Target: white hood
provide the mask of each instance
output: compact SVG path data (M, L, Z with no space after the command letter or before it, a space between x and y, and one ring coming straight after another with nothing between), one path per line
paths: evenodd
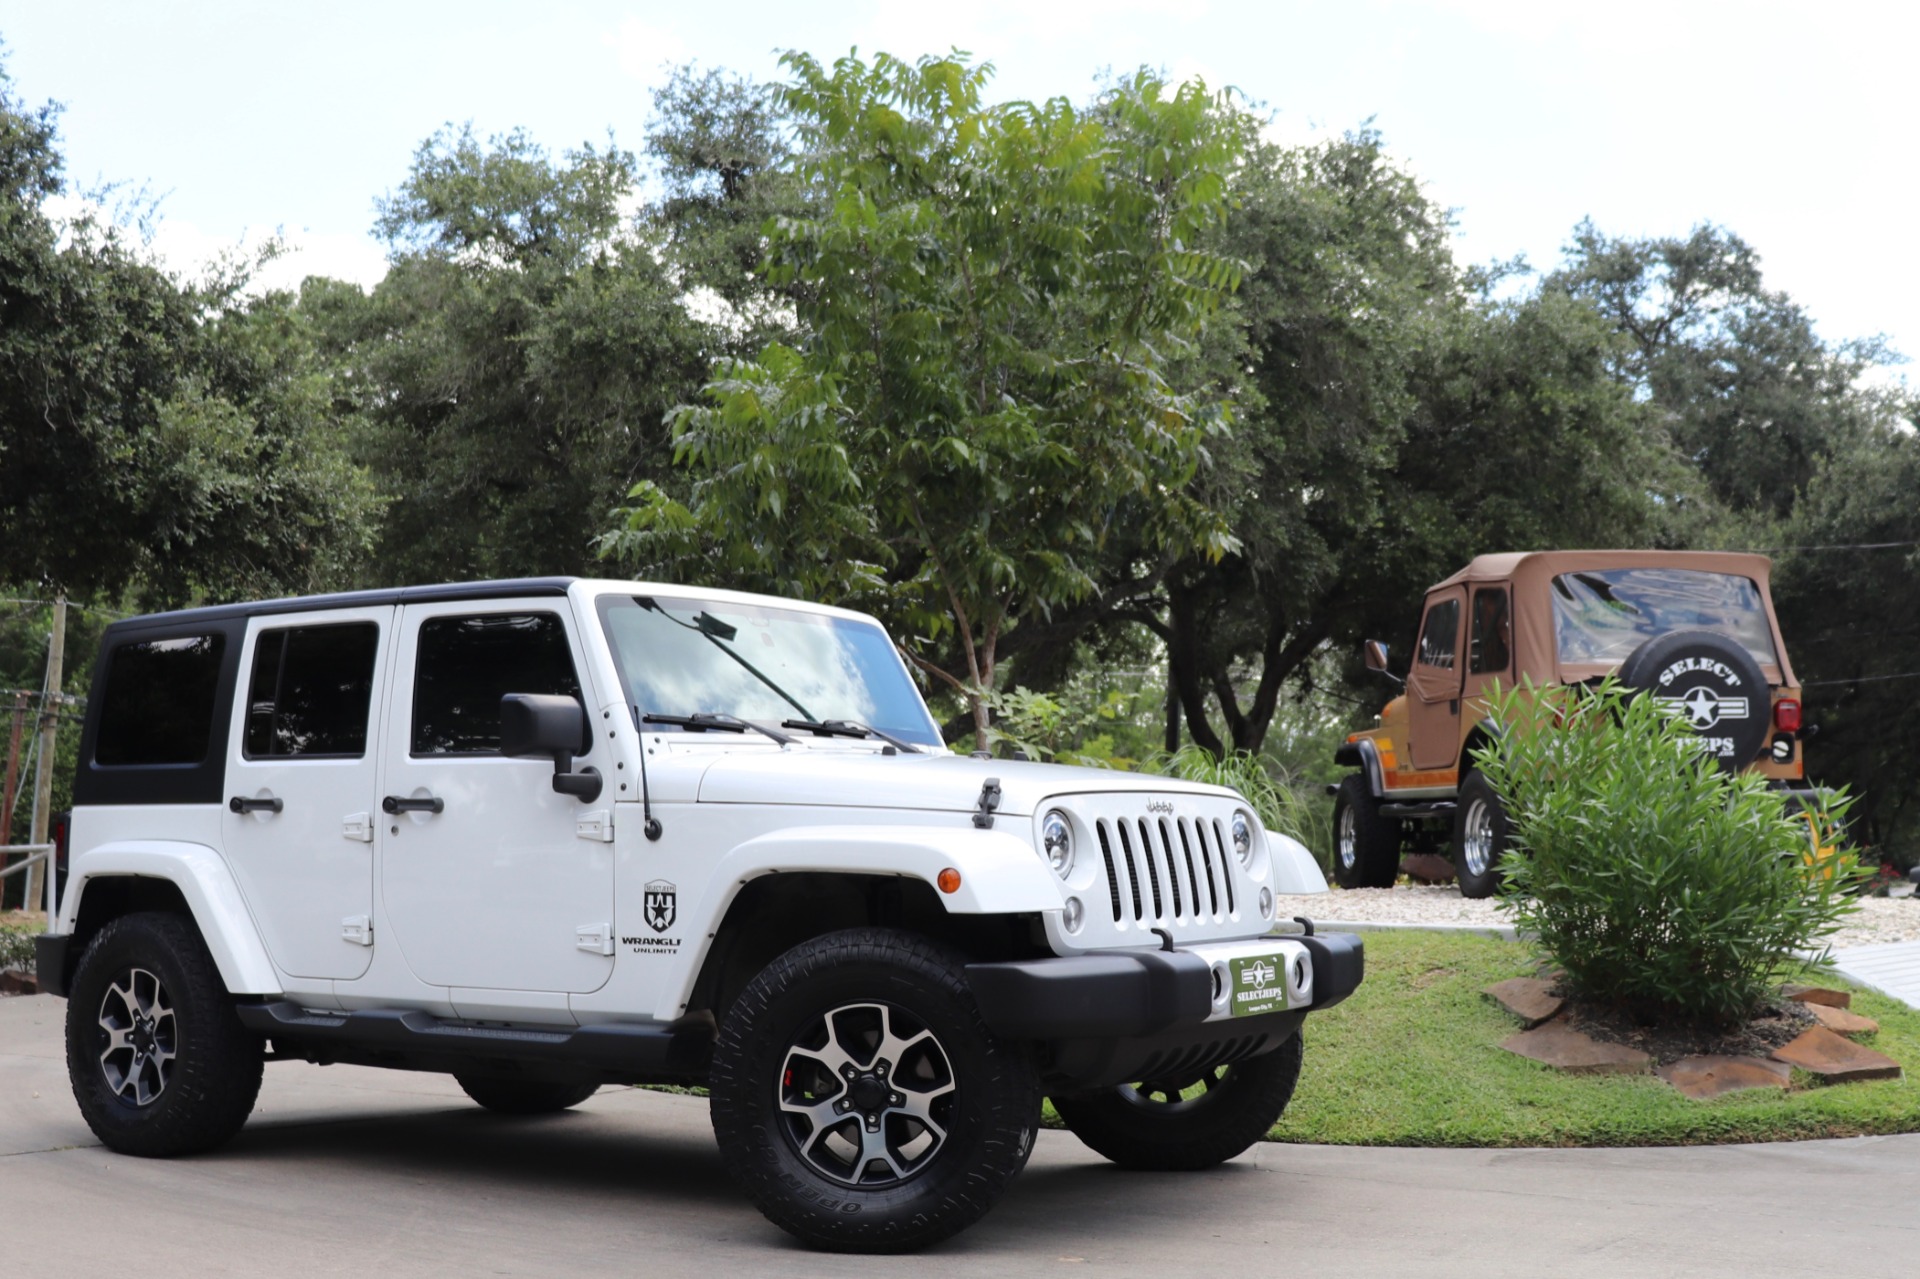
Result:
M1049 796L1114 792L1229 797L1234 793L1222 787L1124 771L946 755L883 755L861 751L790 749L779 751L745 751L723 754L706 769L697 794L701 803L765 804L771 802L842 807L964 812L977 808L984 782L995 779L1002 790L997 815L1030 817Z

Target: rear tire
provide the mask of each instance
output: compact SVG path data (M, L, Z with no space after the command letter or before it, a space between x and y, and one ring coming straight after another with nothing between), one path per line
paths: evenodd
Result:
M1391 887L1398 876L1402 837L1401 823L1379 814L1379 803L1370 793L1363 775L1353 774L1343 779L1337 788L1333 815L1335 880L1342 888L1372 888Z
M512 1115L536 1115L556 1113L584 1102L598 1090L598 1084L580 1084L511 1078L457 1075L455 1080L473 1101L493 1112Z
M147 1157L166 1157L201 1152L222 1145L239 1131L255 1104L263 1076L263 1041L243 1026L202 938L191 920L167 913L135 913L108 922L92 939L78 963L67 1001L66 1050L71 1087L84 1119L105 1146L121 1153Z
M980 1015L964 973L965 956L942 944L902 930L865 927L826 934L785 952L751 981L726 1014L713 1054L710 1115L727 1167L769 1220L815 1248L864 1253L905 1252L945 1239L984 1216L1028 1159L1038 1125L1041 1091L1027 1046L995 1039Z
M1265 1137L1291 1100L1302 1065L1302 1037L1296 1032L1279 1048L1262 1056L1168 1080L1125 1085L1088 1095L1055 1097L1052 1104L1066 1126L1090 1148L1123 1168L1152 1171L1190 1171L1210 1168L1237 1156ZM1205 1085L1205 1092L1180 1099L1197 1085Z
M1481 772L1475 770L1467 773L1458 788L1451 852L1462 896L1476 899L1489 897L1497 891L1503 878L1500 864L1508 845L1510 825L1505 804Z

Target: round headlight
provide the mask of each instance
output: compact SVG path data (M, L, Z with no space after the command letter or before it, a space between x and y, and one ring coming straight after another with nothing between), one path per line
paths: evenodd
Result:
M1234 852L1243 867L1250 866L1253 847L1253 825L1249 815L1242 811L1236 811L1233 816L1231 826L1231 835Z
M1047 813L1043 819L1041 832L1043 853L1051 869L1063 880L1072 872L1074 858L1072 827L1066 815L1057 809Z

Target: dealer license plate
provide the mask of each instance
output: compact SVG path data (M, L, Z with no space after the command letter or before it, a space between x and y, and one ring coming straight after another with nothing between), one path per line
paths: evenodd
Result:
M1232 985L1230 1008L1231 1016L1254 1016L1285 1010L1287 1006L1286 969L1288 958L1285 954L1266 954L1234 958L1229 963Z

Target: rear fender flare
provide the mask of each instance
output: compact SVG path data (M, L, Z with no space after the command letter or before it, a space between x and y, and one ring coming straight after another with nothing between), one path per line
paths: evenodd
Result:
M72 933L89 889L99 882L119 878L150 878L170 882L181 894L230 994L279 994L283 987L229 867L215 850L203 844L181 841L136 840L105 843L73 857L69 870L69 886L61 905L59 931Z

